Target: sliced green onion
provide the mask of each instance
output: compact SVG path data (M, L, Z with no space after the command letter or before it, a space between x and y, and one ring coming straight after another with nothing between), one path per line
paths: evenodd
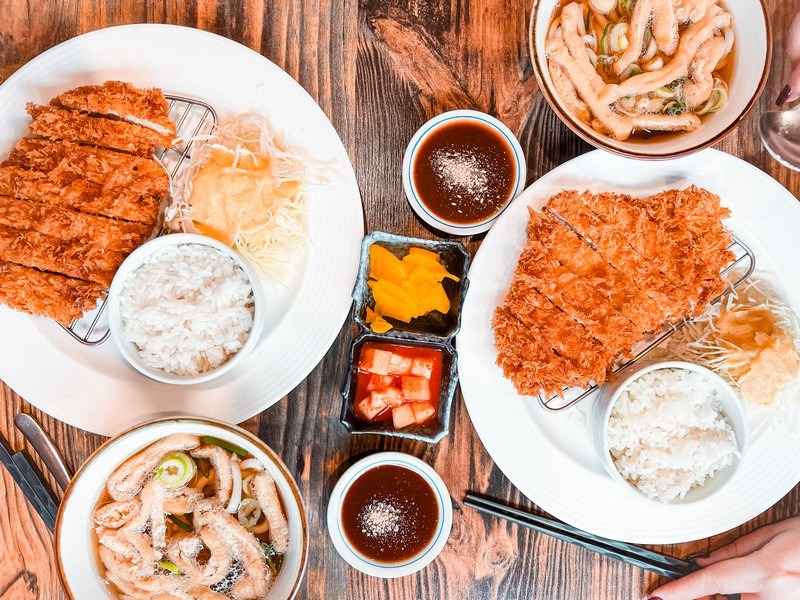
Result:
M655 94L659 97L665 99L672 99L676 96L674 90L667 87L662 87L655 90Z
M184 531L190 532L193 531L192 527L187 523L179 519L172 514L168 514L169 519L178 527Z
M620 0L620 5L624 11L630 15L631 14L636 3L636 0Z
M202 436L201 441L205 443L215 445L244 457L245 457L249 454L248 451L240 447L220 439L210 436Z
M169 561L159 561L158 566L172 573L177 575L181 575L182 573L178 567Z
M684 103L680 103L676 101L673 101L666 104L663 110L663 112L669 115L676 116L681 114L686 111L686 106Z
M606 42L608 34L613 24L609 22L605 27L599 44L600 54L605 55L607 54L606 49Z
M156 472L156 478L166 487L174 489L185 487L195 476L197 469L196 464L190 456L182 452L176 452L167 455L160 463Z
M597 12L603 14L607 14L611 12L615 8L617 4L617 0L590 0L590 6Z
M266 542L261 542L261 546L265 559L273 574L277 576L281 568L284 558L283 554L277 552L271 544Z
M262 513L261 508L257 501L251 497L245 497L241 502L238 509L238 519L241 525L247 529L249 529L256 525L260 518Z

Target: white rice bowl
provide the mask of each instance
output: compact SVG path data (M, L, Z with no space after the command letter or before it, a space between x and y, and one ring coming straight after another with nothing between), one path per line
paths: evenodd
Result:
M722 411L718 385L698 371L678 368L663 368L649 371L631 381L624 387L614 403L609 416L606 434L608 450L618 472L632 485L649 498L667 502L684 498L691 489L704 485L717 473L733 464L740 457L736 434Z
M125 339L137 346L139 356L145 366L180 375L197 375L221 366L241 349L253 325L252 285L242 270L230 257L211 247L202 245L183 245L164 248L133 273L126 282L119 305Z
M201 383L228 371L246 355L256 342L263 325L263 291L246 262L228 247L214 239L195 234L170 234L151 240L129 256L117 272L109 293L109 324L115 343L128 362L143 374L162 382L184 384Z

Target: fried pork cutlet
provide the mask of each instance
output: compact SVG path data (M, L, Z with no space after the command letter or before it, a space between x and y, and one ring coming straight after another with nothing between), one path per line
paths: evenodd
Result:
M10 262L50 272L58 273L74 278L109 286L117 269L124 259L125 254L119 252L107 251L92 245L79 242L62 240L33 231L24 231L0 225L0 261Z
M130 253L144 242L151 233L152 227L146 224L129 222L84 213L43 203L18 199L6 196L0 196L0 225L18 229L35 231L61 240L74 241L95 245L108 251Z
M574 273L562 266L558 261L539 240L531 236L519 259L517 278L529 278L532 286L555 305L583 325L589 334L605 346L619 349L622 353L627 354L634 343L641 339L641 332L626 318L615 309L593 286L589 280Z
M165 135L175 137L176 125L169 120L169 106L161 90L156 88L138 88L129 83L114 81L108 81L101 85L90 85L78 87L60 94L51 100L51 105L83 112L117 117L155 129Z
M493 324L498 355L497 362L522 394L530 395L545 394L562 394L564 386L580 386L592 381L603 383L608 377L607 368L613 359L597 340L593 339L582 325L559 309L533 287L528 278L515 276L502 306L496 309Z
M54 140L64 140L123 151L142 156L152 156L155 147L171 148L174 141L172 137L135 123L101 117L95 117L74 111L28 103L26 109L33 119L30 125L30 133Z
M523 249L509 290L502 305L496 309L493 324L499 365L521 394L562 394L565 387L586 387L593 381L600 384L613 376L613 367L618 357L631 352L634 344L672 319L677 322L706 306L712 291L725 286L719 271L734 258L727 248L731 240L720 220L729 215L713 194L693 187L681 191L673 190L639 201L623 195L561 192L550 199L542 214L530 209L527 244Z
M142 196L136 192L122 188L106 188L101 184L81 178L53 178L50 173L45 173L7 166L0 168L0 195L35 201L88 213L152 225L157 219L161 199L150 196Z
M573 191L564 191L551 198L546 208L569 225L585 242L589 243L614 267L627 273L640 289L653 299L661 308L658 316L662 322L682 320L691 305L686 299L685 292L673 283L653 265L636 252L627 242L627 232L620 231L600 220L580 201L578 192Z
M65 326L97 306L98 300L104 295L104 286L52 273L43 272L36 269L0 260L0 303L8 306L12 309L39 316L48 317Z
M633 323L639 331L649 333L654 332L662 327L663 321L658 318L659 307L651 298L638 289L625 272L614 268L596 251L584 242L571 230L550 214L529 209L528 233L530 237L538 239L565 268L582 277L616 309Z
M169 190L169 178L161 165L154 159L140 157L107 149L81 145L73 143L34 138L23 138L15 146L3 166L15 166L36 171L51 172L53 177L63 181L81 178L101 185L105 188L159 198L164 198Z
M722 220L730 216L729 209L722 207L718 196L704 189L691 186L683 190L669 190L645 199L635 201L655 224L669 235L676 235L675 231L684 232L684 239L689 238L693 251L704 258L697 274L697 286L699 290L698 303L693 314L702 314L709 302L725 291L727 284L719 275L720 270L729 264L736 256L728 249L733 240L731 234L724 229Z

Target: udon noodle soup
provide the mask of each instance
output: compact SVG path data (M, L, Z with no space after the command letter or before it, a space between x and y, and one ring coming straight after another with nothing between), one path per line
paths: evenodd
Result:
M125 599L173 598L178 599L258 599L267 596L289 545L289 527L275 483L263 464L243 449L219 439L185 434L174 434L151 445L126 461L111 474L93 515L94 529L101 575L108 584L110 595Z
M592 128L621 142L634 134L658 131L691 131L701 127L701 118L721 109L727 102L729 77L734 39L730 13L714 0L592 0L563 3L555 12L547 33L545 49L553 87L570 112Z

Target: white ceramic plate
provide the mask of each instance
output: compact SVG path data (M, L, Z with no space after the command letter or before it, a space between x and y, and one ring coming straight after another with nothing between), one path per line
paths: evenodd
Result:
M756 252L758 270L773 274L769 281L800 315L800 248L796 233L800 228L800 204L785 188L749 163L715 150L706 150L693 156L668 162L642 162L622 158L600 151L590 152L554 169L521 194L489 231L468 272L471 283L463 310L461 331L457 337L461 388L472 420L483 443L500 469L529 499L554 516L584 530L607 537L639 543L675 543L708 537L740 525L769 508L800 481L800 435L778 428L763 427L752 435L749 450L733 479L718 494L688 505L659 505L626 493L603 469L593 449L587 413L593 403L591 399L558 415L545 412L533 397L520 397L497 365L491 322L494 309L503 299L526 239L527 206L542 207L550 196L564 189L615 191L641 196L694 183L716 193L733 214L727 226Z
M51 321L19 314L0 306L0 378L25 399L63 422L107 436L138 422L172 414L191 414L239 423L270 406L297 386L319 362L339 332L352 301L350 295L356 276L363 226L363 213L357 183L346 151L327 117L300 85L266 58L228 39L195 29L164 25L133 25L100 30L69 40L35 58L0 86L0 157L5 157L15 142L27 133L26 101L45 103L59 92L80 85L117 79L143 86L160 86L166 93L185 95L209 102L221 116L253 110L264 113L294 143L332 166L339 176L328 187L314 189L308 214L309 248L296 278L284 288L269 289L267 300L272 311L260 343L239 367L212 382L180 389L148 379L127 365L110 341L97 348L82 347Z
M272 587L269 599L282 600L296 596L307 564L309 540L308 526L305 507L296 483L279 457L260 440L248 432L237 427L198 419L174 419L144 424L109 441L96 451L77 473L66 491L60 507L55 533L58 568L66 589L72 598L106 598L107 588L98 576L98 563L90 558L96 556L92 532L93 510L105 487L105 483L112 472L128 458L153 443L175 433L188 433L200 436L209 435L244 448L264 465L274 480L282 499L289 527L289 544L281 570Z

